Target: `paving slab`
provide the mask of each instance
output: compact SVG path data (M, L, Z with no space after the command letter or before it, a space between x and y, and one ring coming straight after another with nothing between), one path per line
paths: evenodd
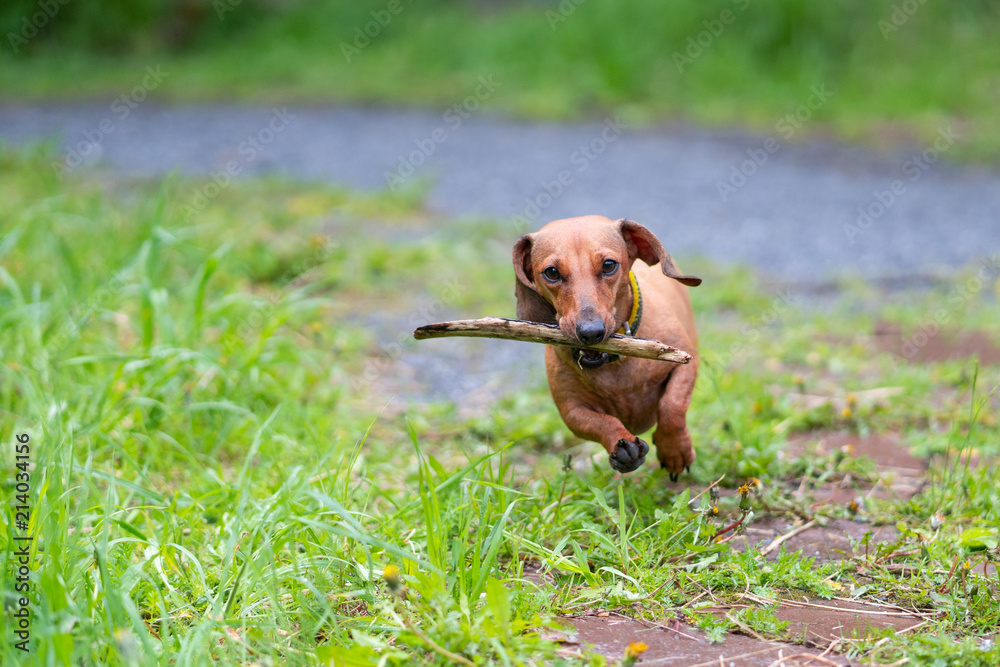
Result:
M923 622L925 618L895 607L871 605L835 599L831 600L814 599L797 604L784 602L775 609L777 619L791 623L784 636L799 643L825 645L841 639L862 639L881 634L887 629L899 632L908 630Z
M912 363L933 363L947 361L977 359L981 365L1000 365L1000 346L997 342L999 336L987 331L974 331L942 330L932 335L916 330L903 330L894 325L881 324L871 336L860 337L864 342L881 351L891 352Z
M583 616L563 619L575 628L576 634L571 641L596 652L611 660L620 659L629 645L634 642L643 642L650 648L641 655L640 666L645 664L669 667L712 667L718 665L738 667L767 667L782 659L780 664L790 667L821 664L848 665L847 660L835 655L824 656L830 662L818 663L808 658L818 656L822 651L784 643L763 641L742 635L730 633L726 635L723 642L713 644L695 627L682 623L676 626L676 630L619 616Z
M825 525L817 525L798 533L782 543L787 552L801 551L804 556L812 557L821 562L840 560L857 555L851 543L862 539L867 532L872 531L872 542L886 542L896 540L897 532L894 526L876 526L865 522L842 519L829 519ZM742 535L730 542L735 550L742 551L749 546L766 547L775 539L790 532L796 528L797 524L790 520L778 517L765 517L753 522ZM776 560L781 549L775 549L767 554L768 560Z

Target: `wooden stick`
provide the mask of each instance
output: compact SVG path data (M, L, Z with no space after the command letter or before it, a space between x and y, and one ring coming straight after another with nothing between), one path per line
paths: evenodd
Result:
M682 364L688 363L692 357L686 352L652 339L637 338L615 334L604 342L589 346L583 346L577 341L567 336L555 325L545 324L505 318L488 317L474 320L462 320L430 324L417 328L412 335L419 340L433 338L458 336L467 337L480 337L523 341L588 349L620 355L666 361Z
M760 550L760 555L766 555L774 550L784 542L793 537L817 525L817 520L814 519L776 538L769 544Z

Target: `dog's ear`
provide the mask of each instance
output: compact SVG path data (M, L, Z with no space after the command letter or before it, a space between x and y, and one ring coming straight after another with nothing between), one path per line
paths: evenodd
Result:
M633 220L623 219L618 221L621 233L626 243L630 256L633 260L637 258L651 266L659 263L664 274L688 286L698 286L703 281L697 277L680 274L670 256L666 251L663 245L649 229Z
M522 320L541 323L558 324L555 308L538 292L534 284L531 262L532 235L526 234L518 239L513 248L513 263L516 277L515 292L517 307L517 317Z

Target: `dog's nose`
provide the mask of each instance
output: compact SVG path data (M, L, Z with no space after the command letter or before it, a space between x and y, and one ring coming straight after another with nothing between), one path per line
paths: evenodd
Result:
M598 319L579 322L576 328L577 336L581 343L588 345L594 344L600 342L604 339L606 330L603 320Z

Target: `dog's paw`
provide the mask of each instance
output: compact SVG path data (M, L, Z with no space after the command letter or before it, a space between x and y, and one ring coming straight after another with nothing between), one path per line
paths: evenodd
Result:
M649 445L637 437L634 441L623 439L619 440L614 451L609 456L610 465L615 470L624 473L633 471L642 465L649 450Z
M659 462L662 468L668 472L671 481L676 482L682 472L689 472L690 466L694 461L695 454L693 449L689 448L685 450L674 450L659 453Z

